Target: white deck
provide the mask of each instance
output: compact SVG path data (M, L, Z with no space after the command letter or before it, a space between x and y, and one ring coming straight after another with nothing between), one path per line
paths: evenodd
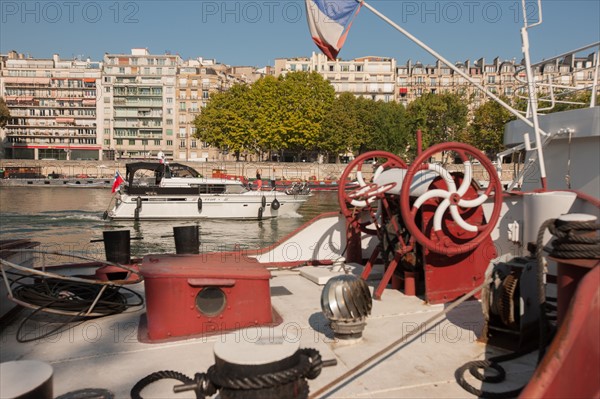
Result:
M1 336L2 348L0 360L36 359L50 363L54 369L54 396L84 388L103 388L112 391L117 398L126 398L136 382L150 373L162 370L175 370L192 377L197 372L204 372L214 363L213 346L222 336L188 339L166 343L143 343L138 339L140 318L146 310L142 308L124 314L87 321L60 334L29 343L18 343L15 338L18 321L6 327ZM438 324L429 325L427 330L414 336L383 359L374 363L334 390L329 397L470 397L468 393L455 383L454 371L469 360L486 358L486 345L476 341L483 325L479 301L470 301L459 306ZM319 350L323 359L337 358L338 366L326 368L316 380L309 381L311 392L314 392L405 334L415 329L418 325L444 309L444 305L428 305L418 298L405 296L398 291L386 290L381 301L375 301L362 341L352 344L335 341L320 308L321 287L305 278L296 269L272 272L271 288L284 287L292 294L272 296L272 305L284 321L273 329L283 331L287 339L300 340L300 347L311 347ZM501 385L501 390L507 390L523 384L533 372L535 354L528 356L528 362L517 361L507 367L508 382ZM194 397L192 393L174 394L171 388L179 382L172 380L165 380L151 385L142 391L143 398ZM241 339L256 340L258 328L249 328L238 332ZM40 328L26 329L28 338L40 332ZM143 292L143 284L139 284L134 289Z

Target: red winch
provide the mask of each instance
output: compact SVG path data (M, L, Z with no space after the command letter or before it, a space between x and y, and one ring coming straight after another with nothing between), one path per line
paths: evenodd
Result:
M209 253L197 255L151 255L144 257L141 270L145 283L147 312L148 338L152 341L194 335L207 334L251 326L270 324L273 320L269 284L270 272L260 265L255 259L242 256L237 253Z

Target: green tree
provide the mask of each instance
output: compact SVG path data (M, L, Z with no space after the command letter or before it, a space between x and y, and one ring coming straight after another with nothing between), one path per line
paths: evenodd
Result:
M333 154L336 158L336 162L339 162L339 155L348 151L352 151L359 146L357 138L361 136L362 127L357 114L357 98L351 93L346 92L341 94L335 99L329 112L322 124L322 128L320 140L320 150L327 154Z
M469 134L466 142L485 152L486 154L491 155L498 153L503 149L503 139L504 127L506 123L516 118L511 113L499 104L494 101L487 101L476 109L473 114L473 120L469 128ZM503 98L505 102L509 100Z
M335 89L317 72L308 73L302 72L296 72L280 76L280 98L282 121L282 138L289 148L301 151L306 150L319 150L319 140L321 136L321 125L332 107L335 97Z
M9 122L7 121L11 118L10 112L3 97L0 97L0 127L4 127Z
M212 94L210 103L195 120L197 131L196 137L205 142L213 146L224 150L233 151L238 159L240 154L244 151L252 147L253 138L247 134L250 130L251 120L247 118L250 116L251 112L248 105L249 95L249 87L246 85L238 84L231 87L228 92Z
M252 85L234 85L229 91L211 96L211 101L195 121L198 138L214 146L226 148L238 154L248 151L258 154L261 159L265 152L291 148L299 150L312 150L318 148L322 122L332 105L335 93L333 87L317 73L295 72L278 78L268 77L260 79Z
M449 93L439 94L427 93L409 104L407 108L407 112L408 126L410 130L413 142L417 130L420 129L423 134L423 144L425 148L434 144L445 142L460 140L465 131L467 124L468 107L464 98L457 94Z
M378 101L376 104L374 128L367 143L369 150L374 150L379 149L403 156L407 146L410 142L410 135L407 127L406 112L403 105L395 102L384 102Z

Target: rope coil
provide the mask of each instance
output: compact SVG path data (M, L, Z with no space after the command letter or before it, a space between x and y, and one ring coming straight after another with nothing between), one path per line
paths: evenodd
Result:
M161 371L150 374L137 382L130 392L132 399L141 399L140 393L147 386L162 379L177 379L185 384L175 387L173 391L178 392L193 390L199 399L214 395L219 389L240 390L261 390L281 386L302 378L315 379L320 375L323 365L321 356L318 350L310 348L298 349L299 361L297 365L286 370L248 377L231 376L220 373L214 365L210 367L206 373L197 373L193 379L174 371Z
M548 226L549 231L557 238L551 242L552 248L550 255L553 257L563 259L600 259L600 237L591 235L591 233L600 229L600 224L593 222L570 221L566 222L558 219Z

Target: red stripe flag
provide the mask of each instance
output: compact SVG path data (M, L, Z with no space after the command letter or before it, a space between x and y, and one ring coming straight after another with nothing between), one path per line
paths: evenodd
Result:
M118 171L118 169L115 174L115 175L112 187L112 193L115 193L118 189L120 186L120 185L124 183L124 180Z

